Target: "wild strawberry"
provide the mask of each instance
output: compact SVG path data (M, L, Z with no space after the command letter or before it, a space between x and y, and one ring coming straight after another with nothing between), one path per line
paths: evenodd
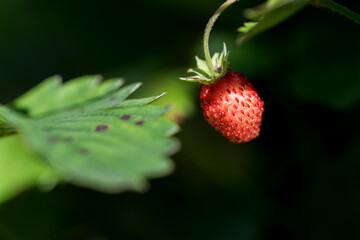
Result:
M212 84L203 84L201 87L200 98L201 108L204 116L207 121L211 125L224 136L232 142L236 143L247 142L257 137L260 132L260 127L262 120L262 116L264 109L264 103L260 98L251 83L242 74L235 71L230 71L223 77Z
M201 83L200 102L204 117L213 127L232 142L238 143L247 142L255 138L259 135L262 118L264 104L251 84L243 75L237 72L233 71L228 72L229 64L227 60L229 52L227 52L225 42L222 53L215 53L211 58L209 47L209 38L212 27L217 19L223 11L238 0L227 0L218 8L209 20L204 32L203 45L205 60L195 57L197 62L197 67L187 71L196 75L185 78L179 78L182 80Z
M206 120L218 131L232 142L237 143L247 142L257 137L260 132L260 127L262 120L262 115L264 111L264 102L261 100L252 84L242 74L235 71L228 72L229 64L227 60L228 54L225 44L222 53L215 53L210 61L205 61L196 57L197 67L187 71L195 73L195 76L180 79L191 82L197 82L201 83L200 99L201 109Z

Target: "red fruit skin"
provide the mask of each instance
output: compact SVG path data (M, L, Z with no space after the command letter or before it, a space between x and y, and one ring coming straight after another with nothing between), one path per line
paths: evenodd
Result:
M235 71L230 71L225 76L214 83L209 85L201 85L200 98L201 109L206 120L218 131L232 142L237 143L247 142L254 139L259 135L263 112L264 112L264 102L261 100L252 84L242 74Z

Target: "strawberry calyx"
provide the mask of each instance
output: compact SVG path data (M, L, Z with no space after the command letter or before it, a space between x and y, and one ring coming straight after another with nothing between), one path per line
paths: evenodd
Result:
M195 75L189 77L179 78L182 80L190 82L197 82L203 84L211 84L225 76L229 68L229 64L228 59L229 52L227 50L225 42L223 45L223 51L220 53L216 52L212 57L210 63L204 60L199 58L200 57L195 56L197 66L195 68L191 68L186 72L191 73L195 73ZM213 66L208 65L210 64Z
M220 53L215 53L211 58L209 47L209 41L210 33L214 24L222 12L228 7L234 3L239 0L227 0L218 8L209 20L207 24L204 32L203 43L203 47L205 59L204 61L196 56L197 67L189 69L187 73L194 73L196 75L184 78L179 79L190 82L196 82L207 85L211 84L225 76L228 70L229 66L228 57L229 53L227 50L225 42L223 45L223 51Z

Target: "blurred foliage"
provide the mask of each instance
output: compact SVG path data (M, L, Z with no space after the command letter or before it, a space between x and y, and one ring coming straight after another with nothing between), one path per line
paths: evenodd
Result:
M206 22L223 0L170 1L160 0L118 1L32 1L0 1L0 103L7 103L49 75L60 74L66 79L86 74L101 74L108 78L120 76L131 82L144 81L143 90L157 94L168 91L162 100L164 104L184 101L185 117L178 135L182 143L182 151L175 156L176 170L171 176L151 181L151 190L145 194L126 193L119 195L108 195L70 186L59 186L47 194L34 188L0 206L0 239L7 239L189 239L356 239L360 238L359 224L360 214L360 191L358 174L360 166L360 102L358 93L360 58L358 43L360 36L359 26L324 9L306 7L291 18L245 43L239 48L235 48L236 28L243 24L242 10L256 6L264 1L243 0L229 8L216 22L210 41L211 52L220 51L225 40L230 51L230 68L244 73L252 82L265 102L265 110L262 132L257 140L243 145L230 144L218 134L203 120L198 106L196 85L180 83L171 91L170 82L176 82L194 62L194 55L202 56L201 38ZM341 0L342 5L360 13L359 1ZM180 96L172 100L174 90Z
M15 100L13 104L10 104L15 108L26 112L30 117L37 118L58 112L79 107L82 105L88 105L87 103L112 94L122 86L124 82L122 79L109 79L103 82L101 76L95 75L89 75L73 79L63 84L60 76L49 77L39 84ZM137 89L136 85L124 92L121 100ZM110 104L102 103L103 107ZM114 97L113 101L120 101ZM111 102L114 106L117 103Z
M25 189L37 184L41 185L45 188L50 188L57 182L57 178L49 166L38 156L29 150L24 148L18 135L14 135L6 137L0 138L0 175L2 180L0 183L0 202L3 202L9 199Z
M30 170L29 174L22 175L18 168L14 169L19 171L13 178L20 175L18 183L14 185L10 182L17 182L12 179L5 181L2 186L8 191L3 191L2 200L14 195L13 193L30 186L45 172L56 172L56 178L100 191L111 193L119 193L126 190L143 191L147 189L148 185L147 179L166 175L172 171L174 165L167 156L176 152L179 148L178 141L169 137L178 131L178 125L171 121L159 118L170 110L169 106L157 106L148 104L165 95L128 100L128 96L139 88L140 83L134 83L121 88L123 81L116 79L111 79L101 82L101 77L89 75L74 79L63 84L58 76L50 77L15 100L11 105L27 114L23 114L0 104L0 114L5 120L6 124L15 130L33 153L12 156L24 162ZM11 152L21 152L24 147L19 142L3 141L5 147L1 147L10 151L2 160L3 166L12 165L12 159ZM35 152L44 158L43 169L38 167L40 160L33 160ZM54 183L53 179L49 178L49 185Z
M237 44L240 45L249 40L255 36L271 28L284 21L291 16L303 8L310 3L310 0L269 0L264 3L254 8L244 10L244 15L249 19L253 21L249 22L245 22L243 27L238 28L238 32L241 33L237 40Z

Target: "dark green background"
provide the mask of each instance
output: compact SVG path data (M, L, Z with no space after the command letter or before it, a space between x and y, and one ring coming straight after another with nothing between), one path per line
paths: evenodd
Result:
M236 36L235 29L243 23L242 9L256 5L262 1L244 0L228 9L216 24L211 39L212 50L219 50L224 40L230 49L231 68L243 72L252 82L265 102L265 111L261 133L258 139L246 144L231 144L211 128L202 118L197 101L197 85L194 84L193 102L197 111L181 124L182 131L176 136L182 141L182 150L173 157L177 167L171 176L151 181L151 188L146 194L130 193L108 195L63 184L49 193L33 189L0 206L0 239L8 240L121 239L237 239L245 240L266 239L360 239L360 126L360 27L330 11L308 7L285 22L238 48L233 47ZM6 0L0 2L0 103L7 103L48 76L59 74L68 79L86 74L101 74L107 77L125 77L128 82L144 81L143 88L159 92L166 91L167 82L156 86L149 80L152 76L169 74L165 81L180 81L175 76L184 76L187 68L194 66L194 54L201 55L201 38L207 20L222 2L221 0L168 0L104 1L86 0L69 1L59 0ZM359 1L338 1L343 4L360 13Z

